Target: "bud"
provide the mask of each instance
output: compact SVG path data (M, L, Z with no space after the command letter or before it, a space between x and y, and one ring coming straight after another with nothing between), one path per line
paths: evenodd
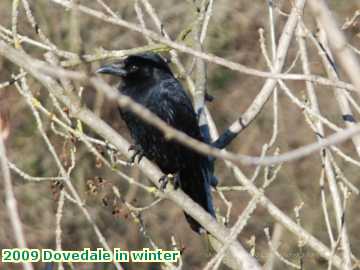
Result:
M9 115L8 111L0 111L0 135L4 141L5 140L8 138L10 132L9 123Z

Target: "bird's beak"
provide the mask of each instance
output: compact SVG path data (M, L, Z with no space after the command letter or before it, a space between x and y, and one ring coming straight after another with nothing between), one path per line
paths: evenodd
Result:
M121 64L108 64L110 65L105 65L96 70L96 73L107 74L115 76L123 77L127 75L129 73L123 68L125 67Z

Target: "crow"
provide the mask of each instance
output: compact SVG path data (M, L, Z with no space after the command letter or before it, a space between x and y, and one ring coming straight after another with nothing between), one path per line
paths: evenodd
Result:
M198 124L198 120L191 101L181 84L174 76L166 60L156 53L148 52L128 56L125 60L106 65L98 69L96 73L109 74L121 78L122 82L119 87L120 92L145 107L171 126L202 142L206 142ZM135 151L132 160L138 155L138 162L143 155L155 163L166 175L172 174L175 178L175 187L179 186L188 195L215 218L215 213L212 200L211 186L216 186L217 180L213 173L214 169L211 158L200 154L172 140L167 139L161 131L147 123L129 110L119 108L120 114L127 126L134 141L134 145L129 148ZM204 231L199 223L185 213L185 216L193 231L199 233Z

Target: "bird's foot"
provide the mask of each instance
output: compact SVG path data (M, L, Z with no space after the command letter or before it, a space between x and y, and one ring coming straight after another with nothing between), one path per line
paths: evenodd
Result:
M174 189L177 190L180 186L180 179L179 174L176 174L174 178Z
M164 174L166 175L161 176L159 180L160 186L160 190L163 191L165 190L168 183L171 177L173 177L173 175L169 174L168 175Z
M129 161L131 163L129 164L134 164L136 160L136 158L138 158L137 163L140 163L141 159L145 156L145 154L141 146L139 145L131 145L128 150L129 151L134 151L134 155L133 153Z
M205 94L205 101L212 102L214 99L214 97L208 93L206 91Z
M176 190L180 185L179 175L177 174L169 174L161 176L160 179L159 178L160 188L163 192L166 188L168 183L172 181L173 181L174 189Z

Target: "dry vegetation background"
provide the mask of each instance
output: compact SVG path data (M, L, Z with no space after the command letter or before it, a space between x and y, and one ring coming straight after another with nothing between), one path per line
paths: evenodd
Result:
M130 185L96 159L82 143L76 141L76 165L71 178L87 208L107 240L110 247L119 247L126 250L138 250L149 246L149 241L139 229L139 220L134 220L130 211L119 199L115 204L111 190L112 184L119 189L123 200L140 207L153 202L155 198L134 185ZM215 2L205 46L206 51L233 61L261 70L268 70L260 47L258 30L263 27L267 41L269 37L268 5L266 0L241 1L219 0ZM117 50L141 46L146 44L144 37L139 34L118 26L106 24L87 15L73 13L47 0L30 1L33 13L41 29L58 48L78 53L92 53L101 48ZM283 164L274 182L264 191L269 199L289 216L295 219L294 208L304 203L300 213L300 224L311 234L329 246L329 242L321 205L319 180L321 167L319 154L315 153L304 158ZM8 158L27 174L40 177L57 176L58 171L39 133L29 108L14 85L0 89L0 110L9 112L10 135L6 142ZM12 178L20 215L28 246L32 248L55 248L55 216L60 194L59 183L52 181L38 182L26 180L13 171ZM208 242L191 231L184 218L181 209L166 199L141 214L141 221L147 233L160 248L172 249L172 236L183 253L184 269L202 269L211 255ZM263 85L263 79L239 73L213 64L208 64L208 90L216 98L208 106L220 130L224 130L246 110ZM301 109L297 107L280 91L279 98L279 134L275 144L283 152L314 142L314 133L307 124ZM80 250L86 247L93 249L100 246L98 240L81 211L71 202L66 199L61 223L62 233L62 249L67 250ZM228 148L232 152L260 156L263 144L270 139L272 131L272 104L270 100L260 115ZM261 263L265 263L271 251L264 233L265 226L274 231L277 222L259 205L239 237L242 244L254 253ZM193 22L192 1L166 1L150 0L173 40ZM280 233L279 253L296 264L303 258L303 269L327 269L327 262L305 245L301 254L296 236L284 229ZM127 131L117 112L116 104L108 100L89 86L85 86L82 96L84 102L116 130L128 138ZM347 203L346 214L348 233L353 254L360 257L360 204L359 195L352 194ZM340 127L343 123L331 87L316 86L322 114ZM4 189L0 187L0 249L15 247L14 235L5 206ZM45 130L65 166L70 163L71 140L63 138L54 132L48 118L43 117ZM359 0L330 0L330 5L341 26L360 9ZM230 224L234 222L251 198L245 191L232 191L223 193L232 204ZM106 0L105 2L125 20L138 23L133 1ZM278 8L285 14L289 13L292 1L275 1L276 37L280 35L287 17L279 13ZM335 156L337 163L344 174L356 187L360 186L359 168ZM216 174L220 180L220 186L237 186L237 182L222 161L217 161ZM311 68L314 74L326 76L317 49L313 46L308 46ZM2 0L0 4L0 25L11 30L11 0ZM19 7L18 33L38 39L25 16L24 8ZM0 82L9 80L18 69L4 58L0 58ZM360 48L360 22L345 30L347 37L353 46ZM40 85L30 78L29 83L32 92L45 106L51 103ZM122 172L147 185L152 185L136 167L120 166ZM306 93L305 85L303 81L287 83L296 96L304 101ZM298 50L295 38L290 48L284 70L288 68L296 57ZM89 265L74 264L75 269L113 269L112 265L99 264ZM23 44L25 51L34 57L43 58L44 51L27 44ZM162 269L156 264L127 264L124 269ZM95 62L74 68L91 74L102 62ZM215 191L215 204L221 214L225 216L226 206ZM316 27L310 13L305 9L306 23L311 31L316 32ZM350 140L340 147L356 159L355 150ZM95 9L102 10L97 1L76 1ZM193 58L184 54L179 54L188 69L191 65ZM254 171L255 166L240 166L244 173L250 177ZM277 259L273 269L289 269L292 268ZM0 269L21 269L20 265L6 265L0 263ZM290 72L301 73L301 65L299 60ZM148 15L144 17L149 28L156 29ZM264 171L261 171L256 183L262 185ZM86 134L97 137L92 131L84 127ZM44 266L38 262L34 268L39 269ZM107 152L103 147L97 147L100 151ZM82 83L74 83L78 89Z

